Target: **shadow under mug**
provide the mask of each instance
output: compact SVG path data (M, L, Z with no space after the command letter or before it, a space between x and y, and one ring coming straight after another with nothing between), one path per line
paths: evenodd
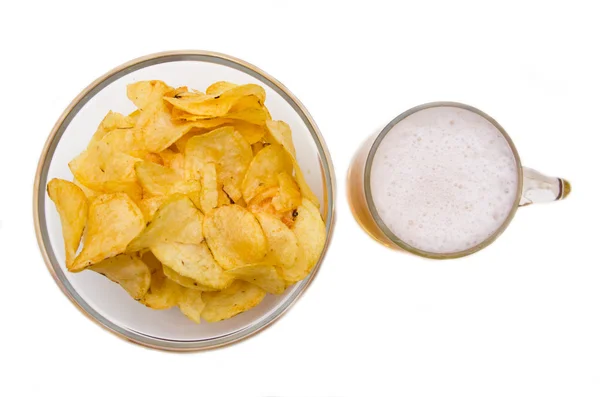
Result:
M546 176L532 169L522 166L518 153L511 139L504 129L491 117L478 109L464 104L452 102L434 102L421 105L408 110L398 116L385 126L381 132L375 134L365 141L355 155L348 170L347 189L347 195L351 210L356 220L366 233L379 242L388 247L432 259L450 259L470 255L484 248L493 242L506 228L510 223L519 207L537 203L548 202L565 199L571 191L570 183L566 179ZM495 232L482 242L466 250L448 253L433 253L416 248L401 240L389 229L378 215L371 192L370 177L372 162L380 144L390 130L402 120L419 111L435 107L454 107L475 113L485 118L503 135L513 154L517 167L518 179L517 194L511 210L505 220Z

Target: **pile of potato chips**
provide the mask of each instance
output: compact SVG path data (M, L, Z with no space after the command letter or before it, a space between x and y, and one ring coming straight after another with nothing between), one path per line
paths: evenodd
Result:
M320 258L326 239L325 227L318 208L319 203L307 184L295 159L295 151L289 126L284 121L273 121L264 103L267 94L261 86L253 84L237 85L227 82L213 83L204 93L182 87L174 89L161 81L141 81L128 86L127 94L138 110L127 116L110 111L103 120L85 150L68 164L74 176L73 182L54 178L47 186L49 196L55 204L61 219L65 248L67 269L74 272L90 269L121 285L134 299L153 309L166 309L176 306L190 319L199 323L201 318L209 322L224 320L258 305L267 293L280 294L290 285L306 277Z

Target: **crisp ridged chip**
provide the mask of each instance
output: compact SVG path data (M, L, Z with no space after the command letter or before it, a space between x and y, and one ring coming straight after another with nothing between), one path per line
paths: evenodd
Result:
M87 221L88 213L88 204L86 196L82 190L74 184L68 181L60 179L52 179L47 186L47 191L50 198L55 204L57 210L60 216L65 249L67 267L71 266L77 252L84 229Z
M66 267L71 271L79 271L91 265L124 252L127 246L146 226L142 212L132 200L124 193L114 193L98 196L89 203L87 226L82 250L71 265Z
M205 215L203 230L208 245L219 265L228 270L251 263L261 262L267 253L267 243L263 232L254 215L241 206L234 204L216 208Z
M152 220L146 227L141 234L130 243L127 248L127 252L133 252L151 248L156 244L174 242L192 244L199 244L203 239L202 224L203 226L203 215L194 205L188 197L183 195L174 195L169 198L156 212Z
M163 243L165 244L158 244L152 247L152 252L160 261L164 266L170 268L182 276L193 279L199 286L205 289L222 289L227 287L232 282L233 278L225 274L223 270L214 259L210 251L205 243L197 244Z
M250 283L256 285L269 293L275 294L279 294L283 293L286 287L285 281L273 264L267 263L259 263L246 265L227 271L227 274Z
M205 303L205 306L200 316L208 322L215 322L225 320L256 306L262 301L266 294L264 290L254 285L241 280L235 280L231 286L224 290L216 292L203 292L202 296Z
M88 267L89 270L92 270L105 276L112 281L117 283L135 299L140 301L145 295L150 287L151 277L150 269L137 255L121 254L114 257L109 258Z
M273 144L263 148L252 160L246 172L242 185L242 192L244 200L248 203L259 191L273 187L278 186L279 183L278 178L278 173L292 173L292 163L288 155L281 145L277 144Z

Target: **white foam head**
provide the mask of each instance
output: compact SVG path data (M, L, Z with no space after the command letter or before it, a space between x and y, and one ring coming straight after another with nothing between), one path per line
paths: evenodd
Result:
M375 207L380 218L395 236L412 247L432 253L454 253L467 250L483 242L500 228L512 210L518 192L518 175L516 160L509 144L502 133L485 117L463 108L450 106L441 106L422 109L408 116L396 124L382 140L373 158L370 179L370 186Z

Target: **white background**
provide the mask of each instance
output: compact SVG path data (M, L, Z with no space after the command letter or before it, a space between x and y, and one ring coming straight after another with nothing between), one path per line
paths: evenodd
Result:
M158 395L251 396L599 396L600 390L600 271L598 255L600 214L599 163L600 24L592 1L491 2L487 1L289 2L117 1L2 3L0 31L2 47L1 131L0 246L2 254L0 337L0 394L14 397L32 393L68 396ZM223 52L251 62L279 79L306 105L320 127L331 151L338 178L337 223L331 247L317 279L291 311L271 328L238 345L205 353L177 354L154 351L121 341L84 317L62 295L43 265L34 235L31 198L35 168L45 139L62 110L87 84L111 68L140 55L165 50L190 48ZM454 100L474 105L495 117L511 135L526 165L571 179L574 194L564 202L521 209L505 234L486 250L466 259L442 262L427 261L392 252L370 240L353 221L345 197L345 171L356 148L369 133L407 108L432 100Z

